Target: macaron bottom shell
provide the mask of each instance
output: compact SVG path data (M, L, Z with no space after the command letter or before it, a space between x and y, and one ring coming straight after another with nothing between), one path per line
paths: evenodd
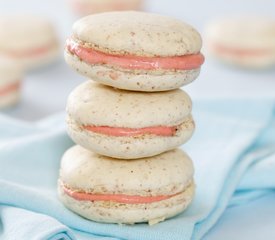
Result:
M77 123L72 119L68 117L67 120L67 126L68 132L73 141L87 149L103 155L115 158L128 159L134 159L153 156L167 151L175 148L181 145L190 139L193 133L195 126L192 117L190 116L180 125L175 136L168 136L144 135L136 137L122 137L110 136L89 131L85 130Z
M73 198L67 195L64 191L59 181L58 187L58 191L59 197L65 206L74 212L88 219L99 222L111 223L130 224L145 222L147 222L151 225L155 224L164 220L172 217L180 213L185 210L192 200L193 198L195 187L193 182L181 193L175 196L168 199L156 202L151 203L139 204L129 204L119 203L108 201L80 201Z
M105 65L90 65L80 59L76 56L72 54L65 50L65 59L68 65L69 65L79 73L96 81L103 84L121 89L136 91L146 91L150 92L159 91L165 91L179 88L184 85L188 84L194 80L198 77L200 72L200 68L190 70L172 71L163 70L151 71L136 71L126 70L115 68L110 67Z

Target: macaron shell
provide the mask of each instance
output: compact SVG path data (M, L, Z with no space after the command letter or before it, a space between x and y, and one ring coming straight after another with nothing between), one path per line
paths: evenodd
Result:
M78 40L82 41L87 47L92 47L104 52L120 54L130 54L142 56L180 56L188 54L198 53L200 51L202 43L199 33L189 25L184 23L181 21L168 17L150 13L130 11L125 11L121 12L113 12L90 15L79 20L73 25L73 37Z
M197 78L200 72L200 69L177 71L170 71L164 70L145 72L130 71L126 71L122 69L115 69L107 66L101 65L90 65L81 60L76 56L73 55L67 51L65 51L65 59L68 65L74 69L81 74L92 79L97 82L107 85L122 89L134 91L140 91L149 92L164 91L176 89L188 84Z
M147 196L172 195L183 191L189 186L192 181L194 171L192 162L188 155L179 149L177 149L152 157L130 161L110 158L105 156L99 155L78 145L71 148L63 155L60 170L60 179L64 184L70 188L96 194L121 194Z
M73 120L69 118L67 120L67 127L68 133L72 140L76 143L90 150L98 153L104 155L116 158L127 159L134 159L153 156L175 148L183 144L189 140L193 134L195 126L193 121L191 117L188 117L187 120L181 127L174 136L166 137L162 136L146 135L138 137L115 137L96 133L89 131L84 130Z
M192 161L183 151L176 149L163 154L152 157L130 161L115 159L93 153L80 146L74 146L67 151L62 158L58 186L59 197L66 207L84 217L94 221L114 223L124 223L131 224L141 222L149 222L149 224L153 224L175 215L183 211L192 200L194 193L194 188L193 177L194 171ZM120 194L144 196L154 196L179 194L165 200L151 203L131 204L118 203L110 201L80 201L73 198L66 194L63 189L62 184L64 184L70 188L79 191L95 194Z
M190 97L182 90L179 89L167 92L144 93L140 92L133 92L116 89L89 81L87 81L76 88L69 96L67 104L67 111L69 118L73 120L80 125L89 125L114 127L137 128L156 126L176 126L182 123L187 116L190 115L192 104Z
M152 225L174 216L180 213L185 210L192 200L194 193L194 184L191 184L183 193L169 199L154 203L146 204L121 204L111 202L83 201L78 201L65 194L60 186L58 186L58 191L59 197L63 204L71 210L80 215L86 218L94 221L110 223L118 223L131 224L143 222L147 222Z

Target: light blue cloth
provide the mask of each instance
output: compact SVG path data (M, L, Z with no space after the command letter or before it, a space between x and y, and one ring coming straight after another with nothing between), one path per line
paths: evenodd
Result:
M56 188L60 159L65 150L73 144L66 134L63 114L53 116L42 121L34 123L27 123L13 120L1 115L0 119L0 239L26 239L30 240L34 239L122 239L141 240L178 239L182 240L199 239L214 225L227 206L240 204L263 195L275 188L275 118L273 101L231 101L208 101L196 102L194 108L194 117L197 125L196 132L192 140L182 147L193 159L195 167L196 195L192 204L185 212L171 219L151 227L146 224L138 224L131 226L98 223L86 220L66 209L57 199ZM236 189L236 194L231 198Z

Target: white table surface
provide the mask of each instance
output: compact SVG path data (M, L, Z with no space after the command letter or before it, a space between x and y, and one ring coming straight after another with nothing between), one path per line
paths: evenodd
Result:
M61 54L60 59L50 66L25 75L22 94L22 100L18 106L12 109L5 111L10 116L30 121L36 120L65 109L66 100L68 95L73 88L81 83L85 78L75 73L65 64ZM194 100L199 99L211 98L219 100L221 98L275 98L275 69L267 71L246 71L222 65L211 60L207 59L203 67L201 75L196 81L185 88L188 93ZM226 210L222 217L216 225L207 235L204 239L211 240L230 240L234 239L251 240L275 239L275 191L274 193L243 206L233 207ZM274 16L275 0L245 0L241 1L237 0L220 0L204 1L194 0L190 1L182 0L148 0L146 6L147 10L177 17L188 22L202 32L205 25L209 20L223 15L248 14L250 13ZM27 12L47 16L55 22L62 46L65 38L71 34L71 26L75 18L73 17L68 8L65 0L54 1L54 0L43 1L27 0L22 1L14 0L0 0L0 14Z

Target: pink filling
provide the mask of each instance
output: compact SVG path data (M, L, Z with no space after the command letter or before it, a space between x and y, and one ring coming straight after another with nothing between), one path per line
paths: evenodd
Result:
M179 194L179 193L171 195L159 196L140 196L134 195L114 194L92 194L83 192L79 192L72 190L68 188L62 184L62 187L65 193L76 200L81 201L109 201L128 204L136 204L151 203L160 201L168 199L175 196Z
M159 126L155 127L135 128L126 128L118 127L98 126L83 126L83 128L89 131L106 135L111 136L121 137L122 136L135 136L147 134L151 134L161 136L172 136L176 133L177 127L171 127Z
M13 83L7 86L1 88L0 91L0 96L2 96L7 94L18 89L20 85L20 84L19 80L18 82Z
M228 47L217 44L213 44L213 47L215 51L222 53L237 55L242 56L258 56L265 55L270 53L270 50L266 49L241 49Z
M130 69L152 70L161 69L189 70L198 68L204 63L204 58L202 54L195 54L182 56L170 57L145 57L130 55L113 55L105 53L89 48L84 47L79 44L70 38L66 41L68 51L77 56L84 61L89 64L106 64L123 68Z

